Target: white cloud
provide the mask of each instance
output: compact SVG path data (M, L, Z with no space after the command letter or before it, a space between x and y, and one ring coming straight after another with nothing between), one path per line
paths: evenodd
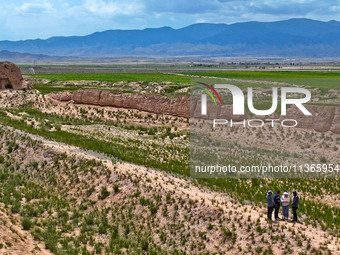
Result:
M132 1L114 1L92 0L86 0L85 2L81 7L90 12L96 15L108 16L121 15L131 15L140 12L140 11L143 7L143 6L140 2Z
M17 12L22 14L24 13L43 14L51 13L55 11L55 10L52 3L44 1L36 1L32 2L26 2L21 5L20 6L15 8Z

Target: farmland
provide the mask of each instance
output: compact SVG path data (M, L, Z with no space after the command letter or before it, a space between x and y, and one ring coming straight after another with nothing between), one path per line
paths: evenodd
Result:
M313 90L313 104L339 106L340 72L206 72L201 73L169 74L152 73L144 74L68 74L26 75L38 91L3 91L0 98L1 150L3 155L0 159L1 209L11 220L13 224L21 226L37 243L36 248L57 254L222 254L230 253L281 254L282 248L291 243L289 250L291 254L337 254L340 250L340 189L338 179L252 179L190 179L190 127L188 118L144 112L138 110L52 101L47 94L56 91L74 91L80 89L92 89L111 90L126 93L148 93L171 97L190 95L190 79L199 76L209 83L225 80L244 89L250 85L261 91L285 84L302 85ZM240 160L239 164L255 164L262 160L281 163L324 162L339 164L340 136L329 131L322 133L306 129L287 130L279 128L262 130L235 128L226 137L226 146L229 150L227 161ZM301 201L299 209L300 223L295 224L288 222L268 223L265 218L265 196L268 189L285 191L298 190ZM263 107L267 107L270 97L264 97Z
M292 84L307 86L311 88L316 88L320 89L323 93L327 93L331 89L339 89L339 84L340 72L336 72L332 71L328 72L314 72L310 71L306 72L300 71L291 71L269 72L263 72L260 71L256 72L198 72L194 74L202 77L215 77L231 79L249 80L260 81L282 82Z

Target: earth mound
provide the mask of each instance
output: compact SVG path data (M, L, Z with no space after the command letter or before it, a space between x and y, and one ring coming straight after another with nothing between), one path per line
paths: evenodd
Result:
M33 89L33 87L27 82L23 79L21 72L19 67L13 63L6 61L4 62L0 62L0 89L9 89L22 90L26 90Z

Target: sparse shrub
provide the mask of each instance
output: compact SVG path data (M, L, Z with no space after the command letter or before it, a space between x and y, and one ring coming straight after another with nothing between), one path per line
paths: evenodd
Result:
M103 224L99 226L98 231L99 234L106 234L107 233L107 229L105 225L103 225Z
M149 207L151 214L156 214L158 210L158 208L159 207L155 206L152 202Z
M30 219L26 217L26 219L25 217L22 221L22 226L24 230L28 230L32 228L33 224L31 220Z
M110 193L107 189L106 187L102 187L101 192L98 196L98 199L102 200L109 196L110 194Z
M146 206L150 204L150 200L145 198L146 197L141 197L140 199L140 203L142 206Z
M326 157L322 157L324 156L320 157L320 162L323 163L327 163L327 161Z
M223 234L223 238L224 242L227 240L231 240L233 244L234 243L236 242L236 234L235 234L228 229L229 228L222 227L221 230Z
M94 220L94 215L93 214L89 214L85 219L85 223L88 225L93 225L95 221Z
M209 223L208 227L207 228L208 230L212 230L214 226L213 224Z
M115 194L116 192L116 194L120 192L118 184L114 184L113 188L114 192Z
M141 239L141 247L143 251L147 251L149 248L149 242L147 240L143 239L142 241Z

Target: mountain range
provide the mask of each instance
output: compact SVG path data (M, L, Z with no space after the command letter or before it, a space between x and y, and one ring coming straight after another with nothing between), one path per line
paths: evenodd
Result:
M174 29L170 27L148 28L141 30L110 30L94 33L86 36L52 37L45 40L41 39L14 41L0 41L0 51L8 51L20 53L39 54L58 56L87 57L140 56L187 56L191 55L206 56L249 56L319 57L340 57L340 22L334 20L326 22L307 19L292 19L283 21L269 22L248 22L229 24L221 24L199 23L178 29Z

